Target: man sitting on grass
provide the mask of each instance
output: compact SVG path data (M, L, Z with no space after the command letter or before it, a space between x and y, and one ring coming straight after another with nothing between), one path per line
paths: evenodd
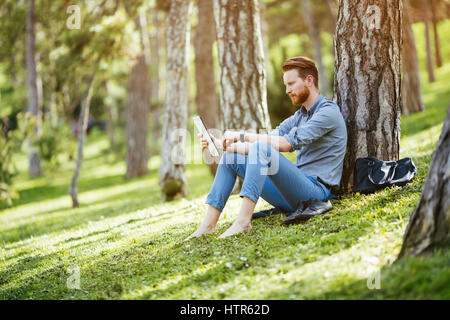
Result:
M286 61L282 67L284 84L293 104L301 107L269 134L261 134L231 131L225 131L222 139L212 137L214 143L219 150L223 151L211 190L207 197L206 202L209 206L203 221L196 231L184 240L185 241L214 231L220 215L231 193L238 175L244 179L240 194L242 201L239 213L235 221L219 238L223 238L251 229L251 220L258 215L252 215L259 196L283 212L292 212L283 222L285 224L294 223L327 211L331 209L331 204L328 200L334 197L331 191L340 184L347 141L347 133L345 123L338 106L320 94L318 87L318 72L315 63L307 57L294 57ZM293 163L279 152L297 151L297 163ZM209 143L199 134L203 150Z

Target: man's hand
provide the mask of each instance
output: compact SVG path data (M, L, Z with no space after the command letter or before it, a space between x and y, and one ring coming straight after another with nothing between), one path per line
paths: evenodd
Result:
M221 151L225 150L224 145L224 139L220 139L216 138L211 134L210 135L212 140L214 144L219 151ZM202 133L199 133L198 135L200 139L200 142L202 146L202 151L206 148L208 147L208 141L204 138Z
M240 153L244 155L247 155L249 150L249 143L233 142L230 141L232 140L227 140L223 138L221 139L217 138L212 135L210 135L215 145L219 151L227 151L236 153ZM200 139L200 142L202 146L202 151L206 148L208 147L208 141L203 137L202 133L199 133L198 135Z
M223 137L224 149L227 149L225 148L231 145L231 144L240 140L240 132L228 130L227 129L224 133Z

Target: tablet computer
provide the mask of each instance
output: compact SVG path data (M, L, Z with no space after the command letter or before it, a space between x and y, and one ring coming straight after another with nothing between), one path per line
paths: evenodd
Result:
M208 142L208 148L211 154L211 155L219 157L219 153L215 145L212 140L212 139L205 126L200 116L194 116L193 118L195 126L196 126L199 132L203 134L203 136Z

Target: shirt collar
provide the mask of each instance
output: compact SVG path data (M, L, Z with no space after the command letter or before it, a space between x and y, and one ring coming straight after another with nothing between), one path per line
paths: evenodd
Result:
M321 102L324 97L319 92L319 94L314 103L309 110L308 112L305 107L302 104L300 111L301 109L301 113L306 116L306 115L309 116L313 114L316 110L318 106Z

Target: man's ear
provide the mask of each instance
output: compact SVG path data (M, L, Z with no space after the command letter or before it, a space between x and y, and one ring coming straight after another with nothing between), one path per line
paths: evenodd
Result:
M308 86L309 87L314 86L314 77L312 75L308 75L306 78L306 79Z

